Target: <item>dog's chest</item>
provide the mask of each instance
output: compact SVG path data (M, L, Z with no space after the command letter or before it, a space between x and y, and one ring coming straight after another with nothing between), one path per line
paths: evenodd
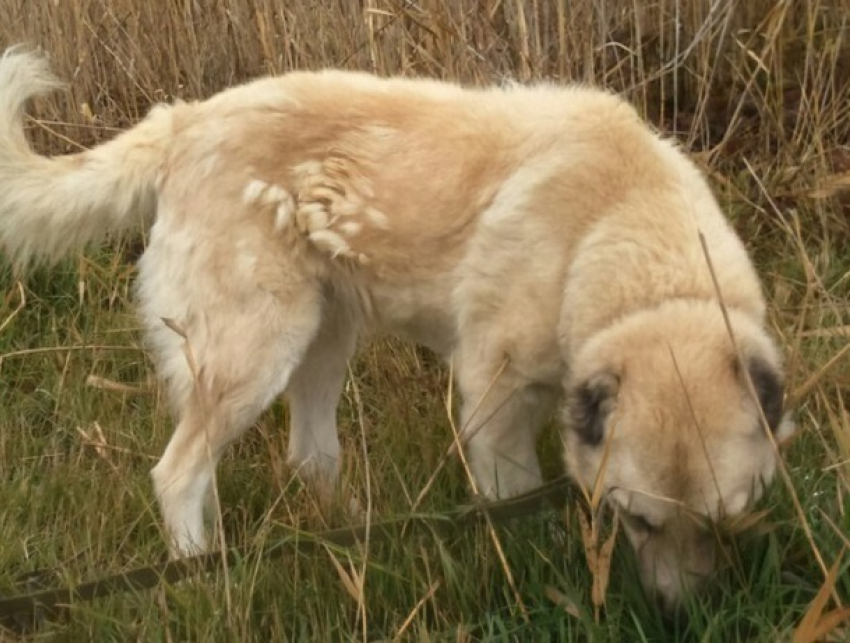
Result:
M444 356L451 352L456 341L456 322L452 307L451 286L442 279L433 279L418 284L401 286L377 285L370 289L375 323L381 330L425 346Z

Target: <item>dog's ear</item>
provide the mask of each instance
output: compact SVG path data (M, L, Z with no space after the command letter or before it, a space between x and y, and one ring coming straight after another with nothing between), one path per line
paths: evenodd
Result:
M577 434L583 443L589 446L596 446L602 443L605 433L606 420L615 407L616 399L620 384L619 377L611 372L603 372L575 385L568 396L566 414L568 427Z
M771 430L780 441L790 436L793 431L793 423L787 416L783 418L784 386L781 373L773 366L761 357L750 357L746 362L747 370L766 420Z

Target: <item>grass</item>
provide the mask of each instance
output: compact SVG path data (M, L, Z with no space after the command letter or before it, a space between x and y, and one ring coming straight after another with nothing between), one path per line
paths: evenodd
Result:
M550 513L488 530L482 526L443 536L424 534L361 548L301 551L268 565L262 552L292 525L318 530L326 521L283 464L287 416L279 404L223 459L218 476L228 542L250 544L249 553L233 569L156 591L122 595L74 606L67 621L46 623L23 637L60 640L294 640L777 641L848 640L850 628L826 618L850 598L847 547L850 543L850 188L850 33L842 0L691 2L447 0L323 0L313 3L242 0L155 3L136 0L71 0L55 3L8 0L0 5L0 47L24 40L44 47L69 85L68 93L38 103L31 133L40 150L59 154L97 143L137 120L159 99L206 97L223 87L263 73L332 66L484 82L509 78L575 80L603 84L627 95L661 131L677 136L707 171L725 208L755 259L771 304L771 321L788 357L791 401L801 430L785 451L791 487L778 481L762 504L769 517L738 539L732 563L719 577L713 601L688 605L687 618L669 622L642 596L634 563L624 542L616 544L604 606L596 613L578 516L579 494L564 515ZM132 313L133 260L143 246L135 239L17 279L4 270L0 337L0 595L15 593L17 576L38 567L57 568L57 582L78 582L157 561L164 551L148 473L172 430ZM339 417L346 447L345 483L381 517L406 513L433 473L452 437L446 410L447 373L429 353L389 340L364 347L354 362ZM454 460L438 475L420 510L439 514L468 499L463 472ZM550 476L559 472L558 442L551 429L540 446ZM823 570L836 564L838 573L827 579Z

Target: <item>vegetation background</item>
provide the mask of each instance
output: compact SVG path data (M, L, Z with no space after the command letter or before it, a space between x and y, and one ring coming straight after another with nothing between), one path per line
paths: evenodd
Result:
M23 41L45 48L69 90L34 106L30 134L41 151L60 154L95 144L139 120L158 101L201 98L257 75L328 66L457 80L471 84L538 79L602 84L627 96L662 131L679 139L710 176L721 202L755 258L771 304L771 323L786 350L792 403L801 430L786 450L788 482L779 481L761 505L768 515L740 536L712 600L690 604L684 617L668 621L643 598L628 547L616 545L607 590L592 596L593 576L604 577L609 562L589 568L578 517L583 501L577 492L564 515L551 513L489 530L482 526L451 535L422 535L345 550L326 547L266 563L263 551L294 526L317 529L327 520L285 468L286 410L278 404L224 460L218 474L227 542L250 544L249 553L227 574L213 574L163 590L122 595L74 606L67 621L46 623L22 636L50 640L274 640L781 641L848 640L850 500L850 96L850 3L846 0L313 0L168 0L4 0L0 5L0 48ZM142 348L131 300L134 262L145 240L131 239L19 279L3 268L0 324L0 595L21 591L16 578L43 566L58 570L51 582L78 582L157 561L165 553L148 474L172 428ZM405 514L436 471L451 438L447 373L429 353L389 340L364 347L353 364L340 417L346 449L345 484L379 517ZM436 515L468 500L463 472L453 460L435 478L418 511ZM550 475L559 474L558 440L552 429L539 447Z

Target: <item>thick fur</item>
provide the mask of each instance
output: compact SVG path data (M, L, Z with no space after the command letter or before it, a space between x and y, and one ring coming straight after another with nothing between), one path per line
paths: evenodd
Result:
M291 412L290 464L327 493L336 478L340 456L334 412L360 329L371 325L422 342L452 361L464 402L460 418L477 488L487 496L508 496L529 490L541 482L534 444L539 426L564 397L566 458L573 477L589 489L598 484L622 513L649 587L672 603L713 568L714 553L704 526L685 517L743 512L773 474L777 456L749 387L749 375L772 419L782 404L780 356L764 329L765 304L755 271L697 169L670 143L653 134L623 100L592 88L551 86L465 89L453 84L332 71L266 78L222 92L204 102L157 107L141 124L92 151L46 159L31 153L21 129L24 102L56 85L41 57L13 48L0 61L0 241L17 266L54 260L106 234L150 226L150 243L140 263L139 305L160 375L167 387L179 423L152 477L175 552L185 553L206 547L202 504L222 450L245 431L278 395L286 394ZM699 237L703 233L739 351L733 347Z

